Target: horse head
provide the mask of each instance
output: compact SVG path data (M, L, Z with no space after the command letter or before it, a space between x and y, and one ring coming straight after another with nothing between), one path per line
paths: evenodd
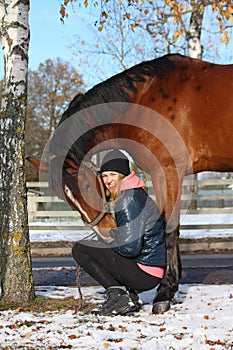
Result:
M97 167L93 162L87 162L83 161L80 166L70 158L66 158L62 160L58 157L51 157L50 162L41 162L30 157L26 159L39 170L49 172L49 187L53 194L57 195L61 199L69 203L73 208L79 212L84 223L89 227L102 239L107 242L111 242L112 238L108 235L111 228L116 227L115 221L108 209L108 203L106 200L105 191L103 183Z

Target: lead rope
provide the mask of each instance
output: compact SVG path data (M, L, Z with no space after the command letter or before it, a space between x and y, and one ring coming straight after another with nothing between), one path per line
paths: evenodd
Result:
M101 192L101 196L104 202L103 209L100 213L93 221L89 223L84 222L87 226L92 227L98 223L106 213L107 209L108 211L107 205L105 189L99 172L98 171L96 176L99 183ZM78 289L79 297L79 303L76 309L76 313L77 312L81 311L84 305L83 295L82 294L80 278L81 274L81 266L77 264L76 265L76 284ZM93 239L97 236L96 235L95 231L94 233L92 232L91 234L87 236L84 240L89 238ZM87 164L84 164L89 167L93 167L93 165L91 162Z
M81 267L80 265L76 263L76 283L78 290L78 301L79 301L78 305L75 309L75 311L76 313L82 310L84 305L84 301L83 298L81 282L80 278L81 274ZM83 240L91 239L92 241L95 237L95 235L96 234L92 233L91 234L84 238Z
M76 312L78 312L82 310L84 304L83 300L83 296L81 288L81 283L80 279L81 273L81 266L77 264L76 265L76 284L78 289L79 299L78 298L79 302L78 305L76 309Z

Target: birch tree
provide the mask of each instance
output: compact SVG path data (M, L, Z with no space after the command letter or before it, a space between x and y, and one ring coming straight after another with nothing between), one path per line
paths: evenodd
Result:
M60 12L63 22L69 21L69 14L72 10L76 11L78 7L85 6L89 9L93 19L93 26L89 28L91 40L87 41L81 33L76 34L76 40L72 47L74 57L77 56L77 63L83 68L85 65L92 68L85 71L85 76L97 83L104 79L142 61L152 59L168 53L180 53L193 58L197 58L219 63L231 62L232 53L230 39L232 35L233 21L233 6L232 1L226 0L221 1L209 0L161 0L157 1L143 0L101 1L68 0L61 2ZM111 74L106 67L111 67ZM93 13L97 14L94 18Z
M0 202L1 238L2 300L8 302L20 303L30 301L34 299L34 290L31 263L28 222L27 215L27 200L26 195L24 151L25 125L26 115L27 93L28 54L29 40L29 27L28 23L29 5L29 0L0 0L0 35L4 59L4 81L1 110L0 115L0 133L1 139L0 144L1 148L0 159L0 175L1 191Z
M202 57L203 49L201 43L201 34L204 11L202 6L201 8L196 9L191 15L190 20L190 27L189 34L186 35L187 38L188 56L194 58L201 59Z

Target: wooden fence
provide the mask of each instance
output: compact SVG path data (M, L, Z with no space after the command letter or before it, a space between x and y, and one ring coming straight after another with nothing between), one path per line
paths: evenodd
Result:
M56 229L60 226L64 230L81 230L86 229L81 220L79 214L66 203L56 197L52 197L48 195L48 183L27 182L28 194L28 201L29 223L30 228L47 230ZM233 179L196 180L187 177L184 181L182 195L182 206L181 215L212 214L215 216L219 214L233 214ZM233 218L230 223L229 220L224 223L214 223L214 220L204 224L199 223L191 224L181 224L181 229L185 230L200 229L233 229ZM150 181L147 185L149 194L156 199Z

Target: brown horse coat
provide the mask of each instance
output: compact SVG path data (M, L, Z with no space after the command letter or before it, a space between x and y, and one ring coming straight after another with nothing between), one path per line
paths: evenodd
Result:
M178 245L179 231L179 217L182 182L185 175L205 171L233 171L233 65L218 65L178 55L169 55L137 65L97 85L83 95L77 95L63 115L59 126L50 143L50 151L52 155L71 159L77 164L81 164L82 159L104 149L116 147L123 148L131 154L134 159L142 169L148 171L151 175L159 207L167 222L166 237L168 253L167 271L155 300L154 312L156 312L156 302L161 301L171 300L178 287L181 269ZM53 182L54 169L52 168L51 177Z

